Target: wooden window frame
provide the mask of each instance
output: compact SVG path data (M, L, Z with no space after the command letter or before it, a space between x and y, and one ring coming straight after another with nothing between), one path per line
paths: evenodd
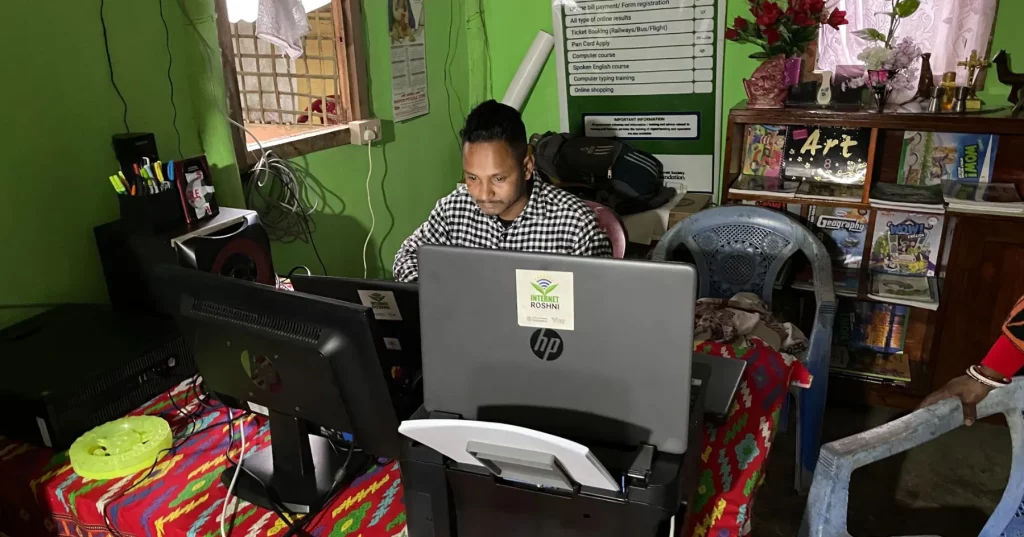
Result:
M366 44L363 33L360 0L332 0L331 5L336 38L335 43L339 77L344 72L345 78L339 82L341 103L350 111L349 122L371 118L367 86ZM220 48L229 117L240 125L244 123L232 37L231 23L228 18L226 0L215 0L218 39ZM292 158L317 151L351 143L348 127L341 126L296 139L287 139L269 144L280 158ZM232 125L231 135L236 161L240 168L247 168L255 164L259 157L256 153L248 150L245 132Z

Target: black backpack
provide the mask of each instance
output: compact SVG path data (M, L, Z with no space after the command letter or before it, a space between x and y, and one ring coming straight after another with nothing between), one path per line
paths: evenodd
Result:
M663 206L676 195L675 189L663 185L663 164L651 154L637 149L621 141L609 138L579 137L569 134L548 132L543 135L535 134L531 139L537 170L543 179L564 189L584 199L604 204L620 215L630 215Z

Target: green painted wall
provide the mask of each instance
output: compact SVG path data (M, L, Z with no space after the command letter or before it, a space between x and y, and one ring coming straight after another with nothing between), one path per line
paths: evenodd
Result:
M121 105L109 81L100 28L98 1L61 0L52 4L43 18L36 2L14 2L6 5L8 21L22 21L5 25L2 41L6 47L0 98L4 128L0 138L0 159L5 163L0 174L0 258L0 327L39 311L8 307L23 304L104 301L106 292L92 234L93 226L117 218L116 197L106 177L118 169L110 147L111 134L124 131ZM107 0L106 10L115 74L129 105L129 122L133 130L155 132L162 156L177 157L176 143L172 128L164 37L156 0ZM189 80L185 26L175 0L165 0L165 12L171 31L171 43L175 58L176 98L184 153L197 153L200 147Z
M363 1L364 22L367 36L371 107L373 114L384 122L383 143L374 146L371 191L376 222L368 251L370 277L389 276L394 255L403 240L424 220L438 199L452 190L461 177L460 148L451 125L461 129L467 107L468 66L461 0L427 0L426 5L426 39L430 111L428 115L398 124L393 122L390 76L390 41L387 32L386 1ZM314 241L331 275L362 276L362 248L371 224L366 191L368 159L366 146L344 146L307 155L292 160L305 174L310 187L320 193L324 203L313 216L315 224ZM203 95L199 116L205 149L231 162L231 141L220 112L215 108L223 92L222 81L205 77L198 80L197 92ZM276 242L273 246L275 268L282 273L299 264L321 271L311 246L304 239L288 243ZM203 34L215 44L215 22L199 12L191 14ZM446 91L445 61L451 64L446 83L455 89L449 100ZM197 55L208 56L213 52L203 47L196 36ZM449 24L454 29L449 50ZM205 1L207 10L212 9L212 2ZM218 62L217 77L221 76Z

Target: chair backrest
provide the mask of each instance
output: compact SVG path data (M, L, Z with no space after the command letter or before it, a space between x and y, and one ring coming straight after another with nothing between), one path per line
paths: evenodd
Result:
M798 537L821 537L848 536L847 521L851 475L856 469L913 448L948 432L963 426L962 404L959 399L947 399L876 428L822 446L820 462L815 473L800 531ZM1011 385L991 392L977 407L978 419L997 414L1003 414L1008 424L1012 447L1012 458L1009 479L1001 499L980 533L980 537L1017 537L1024 534L1024 518L1017 516L1024 490L1024 380L1018 376Z
M699 297L730 298L740 292L752 292L761 296L766 303L771 304L773 285L782 266L789 257L799 249L811 261L814 274L816 298L819 304L835 302L830 259L822 242L797 220L784 213L754 206L729 206L704 210L678 223L660 241L653 254L654 261L672 261L679 246L686 246L692 255L699 274Z
M626 247L628 240L626 229L622 221L618 215L608 207L599 203L587 200L584 200L586 204L594 210L598 219L598 225L608 236L611 242L613 253L613 257L620 259L624 258Z

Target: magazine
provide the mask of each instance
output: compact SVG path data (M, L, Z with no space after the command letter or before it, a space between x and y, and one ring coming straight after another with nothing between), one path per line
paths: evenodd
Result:
M943 219L941 215L897 211L879 210L876 217L871 249L870 265L871 271L906 275L935 276L939 245L942 237Z
M843 207L835 207L811 205L808 209L808 220L811 224L813 230L828 250L834 267L856 269L860 267L868 237L868 228L870 221L870 211Z
M834 340L835 345L857 349L861 348L886 353L901 352L904 347L906 331L909 315L909 309L902 305L853 300L842 300L839 304L837 313Z
M871 128L815 127L801 127L795 126L789 128L786 139L784 173L787 177L809 179L826 182L862 185L866 180L868 153L870 144Z
M784 150L786 140L787 126L748 125L746 129L742 174L769 177L780 177L782 169Z
M806 180L801 183L796 193L796 197L800 198L804 198L852 202L861 202L863 195L863 185L830 183L830 182Z
M934 310L938 309L939 302L938 287L935 278L918 276L903 276L895 274L876 273L871 276L871 290L869 297L878 300Z
M793 198L799 185L799 181L790 180L779 177L769 177L749 175L742 174L738 176L729 189L730 192L761 195L761 196L784 197Z
M945 180L957 180L973 182L990 182L999 143L999 136L991 134L971 134L907 131L904 136L898 183L913 185L928 185L939 184Z
M945 199L952 210L997 214L1024 215L1024 202L1018 194L1015 185L1011 183L973 183L958 181L943 181L943 190Z
M888 183L876 183L871 186L870 201L872 207L895 209L924 210L930 212L944 212L944 205L943 188L939 185L912 185Z

